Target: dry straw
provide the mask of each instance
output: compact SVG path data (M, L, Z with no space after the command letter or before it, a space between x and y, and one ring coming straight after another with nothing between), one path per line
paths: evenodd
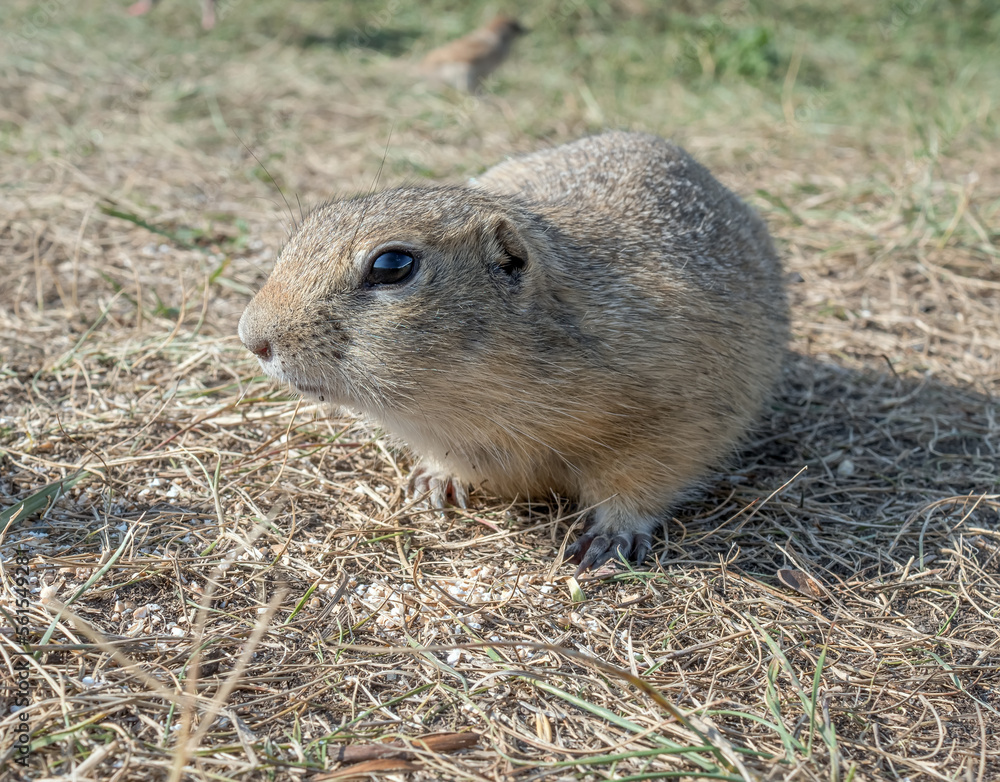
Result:
M226 127L236 128L286 188L305 203L370 185L393 125L384 182L468 173L517 149L573 137L593 127L592 108L579 91L544 112L511 85L507 97L487 96L468 112L465 98L394 87L398 73L377 57L334 80L337 52L295 53L280 41L220 59L217 40L202 43L210 75L174 61L160 78L121 68L92 51L77 69L74 34L53 31L63 46L35 76L10 59L0 75L6 150L0 200L0 471L2 571L0 665L6 685L27 662L31 685L28 709L0 713L0 757L6 778L149 779L463 779L994 780L1000 778L1000 415L1000 256L995 248L1000 160L968 131L931 156L910 128L839 128L818 136L796 125L796 85L785 85L786 121L753 111L690 118L689 125L644 127L674 135L765 213L787 260L794 311L794 343L781 393L749 443L677 509L668 545L649 570L573 581L555 562L577 511L558 502L525 506L476 495L473 510L439 517L403 500L407 457L369 431L323 407L300 403L262 380L234 336L237 315L272 263L288 221L274 187ZM30 606L16 607L14 556L19 547L30 560ZM15 765L14 732L23 712L31 727L29 770ZM24 615L35 653L24 657L11 628ZM514 62L510 84L532 81ZM667 85L663 100L691 100Z

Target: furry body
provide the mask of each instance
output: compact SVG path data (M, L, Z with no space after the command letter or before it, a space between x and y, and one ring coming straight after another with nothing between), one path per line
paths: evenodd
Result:
M240 335L269 375L373 419L423 458L416 480L441 505L448 496L464 501L464 485L475 484L501 496L545 496L553 490L597 507L574 552L587 568L621 551L644 559L652 530L664 520L678 493L729 452L757 417L779 375L787 334L787 310L780 265L762 220L682 150L652 135L612 132L501 163L465 187L407 187L325 205L308 216L285 247L274 271L241 318ZM399 285L368 285L373 260L388 248L414 257L417 270Z

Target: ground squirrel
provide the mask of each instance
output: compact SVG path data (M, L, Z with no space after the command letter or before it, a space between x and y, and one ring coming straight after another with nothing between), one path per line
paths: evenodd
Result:
M484 79L498 67L507 58L514 40L527 31L515 19L499 14L487 25L465 36L431 51L424 58L421 64L421 71L425 76L471 93L479 92Z
M567 551L583 571L620 554L642 562L678 494L733 448L761 410L780 373L789 322L780 264L762 219L684 151L656 136L613 131L502 162L465 186L403 187L327 204L308 214L282 251L269 279L244 311L238 333L268 375L310 395L360 413L409 446L422 459L411 476L411 489L427 493L433 505L465 504L469 484L498 495L542 498L555 490L594 508L583 533Z

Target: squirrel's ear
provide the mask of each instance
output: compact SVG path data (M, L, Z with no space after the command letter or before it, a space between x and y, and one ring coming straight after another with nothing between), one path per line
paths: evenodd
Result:
M518 230L517 226L512 221L505 217L500 217L495 223L493 228L496 239L499 244L504 256L497 261L500 269L508 275L513 274L526 266L528 259L528 249Z

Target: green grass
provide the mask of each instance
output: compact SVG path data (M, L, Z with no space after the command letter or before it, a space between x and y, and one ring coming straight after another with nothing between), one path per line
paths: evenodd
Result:
M593 125L639 125L666 133L712 115L722 124L748 114L779 122L789 65L800 57L791 96L798 117L821 133L840 126L863 127L873 131L916 125L928 146L941 146L972 130L987 144L998 139L996 103L1000 94L1000 15L997 2L820 3L649 3L644 16L626 14L609 2L553 0L539 3L516 3L532 32L520 42L512 64L499 73L494 87L513 102L529 92L540 107L593 100ZM445 2L325 3L234 2L223 10L217 30L210 34L199 31L197 9L177 0L138 20L112 12L113 6L91 2L66 3L52 16L21 0L0 9L8 51L5 64L37 79L47 100L29 101L25 95L11 96L16 110L32 119L55 112L64 120L64 132L39 142L57 145L70 155L86 155L97 137L154 103L169 123L197 125L194 144L232 146L231 130L252 141L264 130L256 120L270 114L271 133L296 132L301 119L252 104L253 83L240 95L215 75L269 55L279 76L293 55L297 69L318 81L365 77L361 67L423 52L488 18L487 4L469 4L459 11ZM10 147L10 136L31 129L0 120L0 147ZM99 108L109 111L103 127L76 123ZM92 84L85 94L63 94L81 76ZM288 95L309 86L297 78L284 86ZM400 124L429 118L405 115L393 118ZM79 63L72 73L60 66L63 59Z

